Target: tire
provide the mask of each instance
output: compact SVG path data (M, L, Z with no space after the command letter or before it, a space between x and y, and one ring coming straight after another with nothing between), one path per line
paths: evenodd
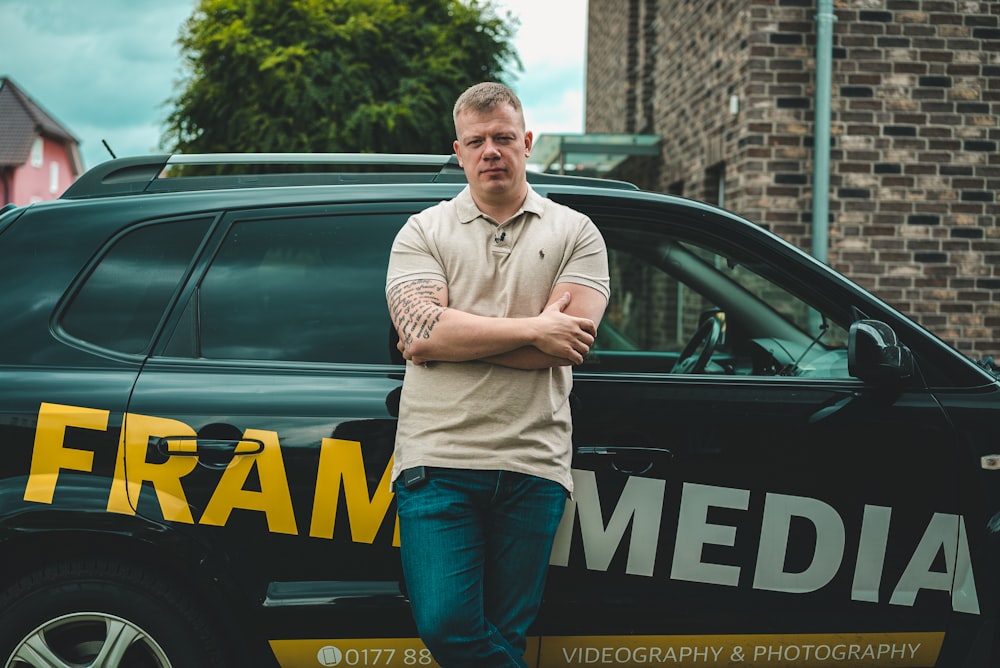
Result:
M181 592L150 572L130 565L91 561L49 566L20 579L0 595L0 659L4 668L76 668L82 666L99 668L217 668L227 663L206 616Z

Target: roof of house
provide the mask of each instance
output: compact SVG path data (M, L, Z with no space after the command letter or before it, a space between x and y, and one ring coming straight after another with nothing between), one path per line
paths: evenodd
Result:
M37 103L12 82L9 77L0 77L0 167L21 165L27 162L33 140L40 135L53 139L67 145L77 174L82 170L78 150L79 140Z

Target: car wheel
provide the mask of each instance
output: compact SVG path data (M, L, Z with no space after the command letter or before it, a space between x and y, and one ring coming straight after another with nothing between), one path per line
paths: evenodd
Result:
M0 595L0 653L4 668L67 668L85 666L108 668L187 668L224 666L225 661L206 617L180 592L147 571L128 565L100 562L79 562L45 568L22 578Z

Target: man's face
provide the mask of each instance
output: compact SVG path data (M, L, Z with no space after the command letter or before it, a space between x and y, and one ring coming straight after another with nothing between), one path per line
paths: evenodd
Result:
M523 198L526 181L526 160L530 153L533 138L531 132L525 132L522 115L506 104L492 110L483 112L467 109L460 112L456 119L456 129L458 137L454 144L454 149L474 195L483 200L494 201L505 197Z

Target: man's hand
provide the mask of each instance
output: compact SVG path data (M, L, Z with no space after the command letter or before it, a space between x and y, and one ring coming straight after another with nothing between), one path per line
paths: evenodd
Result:
M594 342L597 330L596 324L591 319L572 316L564 313L573 298L568 291L546 307L539 316L534 317L536 327L533 344L538 349L545 354L568 360L575 365L581 364Z
M404 359L419 365L428 366L431 360L422 358L414 357L402 338L400 338L396 346L399 351L402 355Z

